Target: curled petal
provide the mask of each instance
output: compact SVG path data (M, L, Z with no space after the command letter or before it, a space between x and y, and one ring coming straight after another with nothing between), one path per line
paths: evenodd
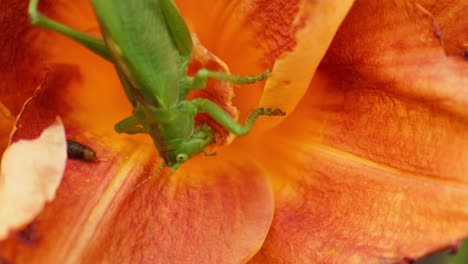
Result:
M268 81L261 99L260 105L279 107L287 113L292 112L304 95L308 88L316 69L326 52L339 26L352 5L354 1L300 1L298 13L297 13L293 24L295 29L295 37L296 45L289 51L284 52L277 60L273 68L272 76ZM281 121L281 119L264 120L262 122L267 129L273 127Z
M0 240L5 239L11 230L24 226L35 218L43 208L45 203L53 200L57 189L62 178L65 169L66 153L66 144L64 127L59 119L55 123L42 132L41 136L34 140L21 140L14 143L7 148L2 158L0 176Z

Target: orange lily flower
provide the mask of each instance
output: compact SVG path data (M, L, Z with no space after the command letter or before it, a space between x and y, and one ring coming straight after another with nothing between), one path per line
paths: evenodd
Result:
M207 49L225 63L235 74L253 74L270 68L274 71L268 82L236 88L232 104L240 111L240 121L256 105L279 107L288 113L285 119L262 117L250 135L218 148L216 157L197 157L190 160L169 178L165 171L135 191L133 187L153 173L161 162L148 136L117 135L112 126L131 112L112 65L71 41L54 33L29 26L26 14L27 1L3 0L0 6L0 25L4 27L0 36L0 102L15 116L20 113L12 141L38 135L57 114L61 116L69 138L78 140L96 150L99 160L91 163L69 159L64 177L56 197L27 228L0 242L0 260L15 263L240 263L370 263L395 262L416 259L432 251L457 244L468 235L468 61L458 54L466 42L467 14L462 4L437 5L425 0L420 5L398 0L373 3L362 1L199 1L177 0L177 4L190 27ZM100 34L88 1L71 1L48 0L39 8L49 16L83 31ZM231 107L231 90L218 82L210 82L211 96L227 109ZM206 53L204 64L223 68L223 63ZM23 107L23 102L34 93L34 97Z

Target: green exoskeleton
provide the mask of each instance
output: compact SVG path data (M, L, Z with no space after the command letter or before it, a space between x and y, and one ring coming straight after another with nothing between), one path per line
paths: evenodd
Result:
M102 33L102 39L73 29L43 16L37 9L38 0L30 0L28 12L32 23L62 34L80 43L110 62L114 64L127 96L133 107L133 114L114 125L117 132L130 134L145 133L151 136L164 163L161 167L168 166L174 171L186 160L200 153L205 153L205 148L213 142L216 133L209 125L195 124L195 116L201 112L206 113L228 130L238 136L247 134L258 116L263 115L280 116L286 114L279 109L259 108L254 110L243 125L239 124L219 106L210 100L201 98L190 100L185 99L190 91L205 88L208 78L243 84L256 82L268 77L269 71L253 76L237 76L201 69L192 77L187 75L187 67L192 58L192 41L187 27L172 0L90 0Z

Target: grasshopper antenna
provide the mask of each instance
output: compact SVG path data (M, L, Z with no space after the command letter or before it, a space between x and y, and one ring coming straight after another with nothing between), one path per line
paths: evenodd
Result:
M161 197L162 191L167 184L168 184L169 180L171 177L175 172L179 166L174 167L171 168L171 172L164 178L162 183L161 184L157 189L156 193L156 197L154 197L155 205L154 203L155 208L158 208L160 204L160 200L159 198ZM139 187L144 183L148 181L151 176L150 177L146 179L135 187L132 191L136 190ZM166 164L164 162L160 167L156 173L157 175L165 166L166 168Z
M131 191L132 192L134 192L136 190L151 179L155 176L159 175L164 168L166 167L166 163L163 161L161 165L159 167L157 171L153 173L148 177L144 180L136 185ZM172 176L172 173L171 174Z
M178 167L177 165L177 168L172 167L171 171L167 177L166 176L160 187L158 187L157 194L156 198L155 196L155 201L157 201L157 207L159 204L159 199L162 193L162 191L169 181L169 180L173 174L174 174Z

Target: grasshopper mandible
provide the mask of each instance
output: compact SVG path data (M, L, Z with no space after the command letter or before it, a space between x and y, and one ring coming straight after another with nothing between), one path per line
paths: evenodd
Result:
M187 75L187 67L192 58L192 40L186 24L172 0L91 0L92 7L99 23L102 34L101 38L78 31L48 18L37 11L38 0L31 0L28 9L31 23L64 35L78 42L108 61L113 63L128 98L133 107L133 114L117 123L114 128L117 132L130 134L145 133L151 136L158 151L165 162L161 165L171 167L173 172L184 162L195 155L205 153L205 148L212 143L215 137L215 131L208 125L195 123L196 113L204 112L229 131L238 136L246 135L259 115L279 116L286 115L281 109L258 108L253 111L243 125L239 124L217 104L208 99L199 98L191 100L186 99L188 92L205 88L209 78L241 84L246 84L264 80L271 72L248 76L238 76L201 69L192 77Z

